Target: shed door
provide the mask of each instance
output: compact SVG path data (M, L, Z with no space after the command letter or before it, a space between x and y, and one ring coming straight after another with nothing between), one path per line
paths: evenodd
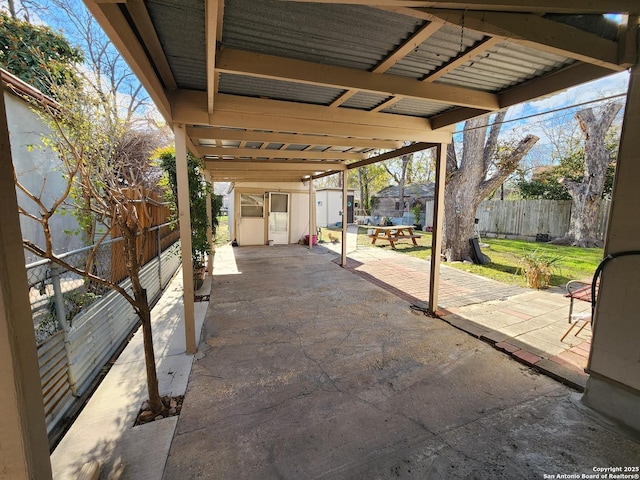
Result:
M270 192L269 195L269 234L268 239L273 241L274 244L289 244L289 193Z

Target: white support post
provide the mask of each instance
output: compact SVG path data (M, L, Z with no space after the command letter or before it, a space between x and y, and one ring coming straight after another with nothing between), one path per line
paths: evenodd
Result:
M341 173L342 177L342 239L342 245L341 266L346 267L347 261L347 170L343 170Z
M0 205L4 206L0 226L0 404L4 407L0 420L0 477L19 480L36 479L51 479L52 475L38 362L32 318L28 295L28 285L17 205L16 192L4 99L4 87L0 83Z
M583 400L585 404L639 431L640 427L640 367L638 352L638 339L640 335L640 323L638 319L638 292L640 284L640 254L634 254L640 251L640 217L637 212L640 201L640 190L637 183L640 178L640 79L640 63L631 69L627 98L622 129L604 251L604 256L613 255L613 259L607 262L602 271L593 324L593 332L589 362L586 370L589 374ZM627 251L629 256L614 256ZM640 36L637 36L638 48L640 50Z
M309 249L312 250L313 246L313 236L315 233L316 228L315 225L315 212L314 189L313 180L311 177L309 180Z
M429 294L429 311L434 314L438 307L439 280L440 272L440 262L442 242L442 232L444 216L444 198L446 171L446 143L437 145L435 181L433 224L432 237L430 271Z
M178 213L180 232L183 279L183 293L185 338L186 354L195 354L197 349L195 334L194 288L192 254L191 227L187 161L186 132L184 125L175 124L174 128L176 161L176 170L178 193Z

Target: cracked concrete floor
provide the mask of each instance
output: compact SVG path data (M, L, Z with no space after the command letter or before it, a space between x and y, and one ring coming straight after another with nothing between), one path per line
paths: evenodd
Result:
M484 479L541 478L546 475L593 473L593 467L639 465L640 444L579 402L580 394L521 365L495 349L441 321L411 312L405 302L330 262L331 254L316 254L298 246L225 248L217 250L211 300L185 400L165 470L165 479L370 479L411 478Z

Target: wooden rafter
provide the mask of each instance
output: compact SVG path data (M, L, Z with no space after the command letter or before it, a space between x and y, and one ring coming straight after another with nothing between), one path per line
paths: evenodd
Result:
M310 62L232 49L224 49L218 53L216 69L221 72L294 82L334 88L351 89L386 95L399 95L420 100L477 108L498 109L495 95L486 92L441 84L428 84L409 78L368 72L351 68L331 66Z
M207 92L207 111L211 114L214 109L215 94L217 93L217 73L215 72L216 50L217 42L221 39L222 27L222 21L224 5L224 0L206 0L205 8L206 24L205 34L206 56Z
M502 40L494 37L486 37L474 45L461 54L447 62L433 72L426 76L422 81L425 82L432 82L436 80L492 48ZM373 112L379 112L387 108L396 103L404 97L397 96L389 99L371 110Z
M399 61L420 45L442 27L443 22L432 22L427 23L420 28L373 69L371 73L384 73ZM357 90L352 89L347 91L332 103L330 106L335 107L340 105L357 93Z
M620 64L618 60L618 43L589 32L581 30L572 26L548 19L538 15L522 13L465 11L437 9L420 9L431 18L436 18L449 23L467 28L528 47L604 67L614 71L621 71L631 66L627 64Z
M127 0L127 8L133 21L149 52L161 78L166 88L174 91L177 87L176 82L159 39L143 0Z
M154 68L148 58L146 52L139 43L137 35L132 30L118 5L114 3L99 3L93 0L85 0L85 5L101 26L114 45L118 50L147 91L165 120L170 123L172 118L170 105L164 88L158 77Z
M568 88L577 84L587 82L604 76L611 72L607 69L595 65L578 62L542 78L536 78L524 83L506 90L499 94L500 106L504 108ZM432 126L437 129L455 124L473 117L488 113L488 110L480 110L463 108L449 111L431 118Z

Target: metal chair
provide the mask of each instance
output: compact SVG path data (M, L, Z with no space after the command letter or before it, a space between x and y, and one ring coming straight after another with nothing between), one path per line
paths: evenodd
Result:
M591 311L573 314L574 300L579 300L591 303L592 299L592 284L575 280L567 283L566 287L567 291L566 297L570 298L570 304L568 321L570 325L569 329L565 333L560 340L563 342L567 335L577 326L579 322L583 322L578 331L573 335L577 337L580 333L592 320ZM596 290L599 286L597 282Z

